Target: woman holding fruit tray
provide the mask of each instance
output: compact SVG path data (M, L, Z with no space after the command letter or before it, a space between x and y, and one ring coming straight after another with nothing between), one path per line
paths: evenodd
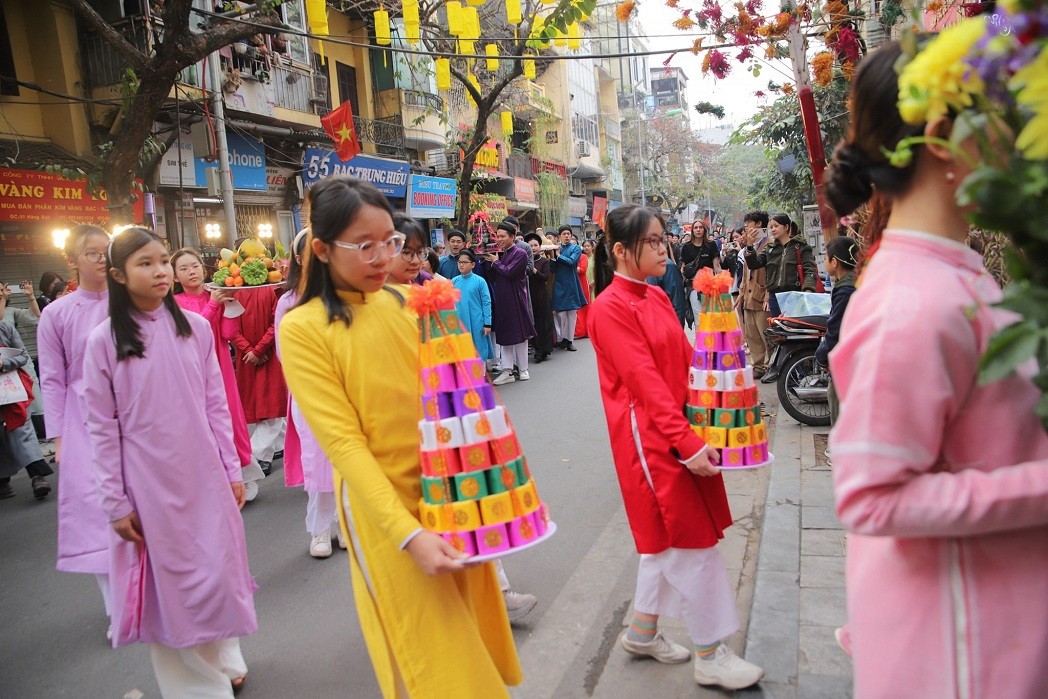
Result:
M245 484L246 499L251 502L257 494L258 488L257 482L265 477L252 455L251 441L229 349L229 343L238 328L237 319L224 316L224 307L234 300L232 291L208 290L204 288L205 271L202 257L198 251L186 247L173 255L171 261L176 280L181 284L183 291L173 297L180 307L204 316L210 322L215 338L216 350L232 420L234 440Z

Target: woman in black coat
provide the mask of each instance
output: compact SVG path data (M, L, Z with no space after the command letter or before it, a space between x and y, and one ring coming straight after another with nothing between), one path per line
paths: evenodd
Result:
M534 363L541 363L549 357L552 351L554 325L547 282L551 274L549 258L541 254L541 246L547 243L538 233L534 232L524 236L524 241L532 247L535 268L529 270L529 288L536 334L534 341Z

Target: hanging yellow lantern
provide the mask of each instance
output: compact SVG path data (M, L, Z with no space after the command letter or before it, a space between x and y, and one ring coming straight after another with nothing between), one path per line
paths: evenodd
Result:
M468 81L476 90L479 95L481 92L481 86L479 81L475 75L471 71L467 76ZM476 101L473 97L472 94L467 91L467 95L471 104L476 105Z
M403 0L402 9L403 17L405 24L420 24L420 17L418 0Z
M381 45L391 45L391 30L389 16L388 12L381 8L373 13L375 28L375 34L376 44Z
M497 59L499 53L497 45L493 43L488 43L485 48L485 52L488 57L486 63L487 70L491 72L496 72L499 67L499 62Z
M436 85L438 90L451 90L451 83L450 60L446 58L437 58L435 61L435 69Z
M581 42L582 34L580 25L576 22L573 23L568 26L568 46L569 50L576 51L581 48Z
M509 138L514 131L513 113L509 111L503 111L501 114L501 124L504 137Z
M405 41L412 46L417 46L420 42L421 37L420 24L418 23L405 22L404 31Z
M519 25L522 21L522 13L521 0L506 0L506 11L508 24L513 25Z
M458 41L459 47L459 54L466 56L473 56L475 53L475 41L463 39Z
M555 37L553 42L556 47L563 48L567 48L568 44L568 38L567 34L561 33L558 29Z
M467 3L472 6L481 6L484 4L485 0L467 0Z
M481 27L479 19L479 13L475 7L463 7L461 16L464 27L464 32L469 39L476 40L480 38L481 34Z
M464 26L462 11L463 9L461 3L454 1L450 1L445 4L447 15L449 33L454 36L461 36L464 31Z
M558 1L556 0L541 0L542 4L554 4Z
M523 74L526 79L531 80L536 80L536 67L534 59L523 59Z

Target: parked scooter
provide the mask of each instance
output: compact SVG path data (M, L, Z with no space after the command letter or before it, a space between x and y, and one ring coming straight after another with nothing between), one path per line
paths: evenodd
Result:
M815 352L826 331L827 315L771 318L765 336L769 348L772 352L769 362L769 372L777 372L777 391L780 404L789 415L803 424L814 426L829 426L830 420L828 397L829 373L815 360Z

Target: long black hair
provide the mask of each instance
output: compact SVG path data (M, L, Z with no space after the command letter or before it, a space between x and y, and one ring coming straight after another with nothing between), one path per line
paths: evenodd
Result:
M303 266L305 259L306 251L310 246L311 236L309 228L303 228L295 237L292 242L288 270L286 280L286 287L289 292L293 293L297 291L302 279Z
M386 197L368 182L348 177L329 177L312 186L308 195L310 228L312 238L328 243L336 239L354 220L362 207L371 206L384 210L393 218L394 213ZM329 322L340 320L348 326L352 321L351 309L338 295L330 273L329 264L319 259L309 246L306 253L302 293L299 305L305 304L315 298L320 298L327 311ZM386 287L388 291L403 301L400 294Z
M162 239L149 230L141 227L130 227L113 236L109 245L107 275L109 312L113 338L116 345L118 362L130 357L145 357L145 347L140 335L140 327L133 314L134 307L127 287L114 279L112 272L115 268L126 275L126 263L132 254L152 242L164 243ZM174 299L173 285L163 300L163 304L174 319L177 335L181 337L190 337L193 333L191 327L183 312Z
M594 261L597 266L594 274L596 295L611 283L615 269L611 251L615 244L620 243L633 255L635 260L639 260L647 233L653 219L659 221L665 232L666 224L660 213L650 208L631 204L627 204L617 208L607 214L604 238L598 242L594 254Z
M418 220L402 212L397 212L393 214L393 223L394 227L397 231L405 236L404 247L407 248L409 244L417 240L421 247L427 247L426 239L427 235L424 227Z
M178 262L181 258L188 256L196 258L200 263L206 276L206 265L202 255L198 250L190 247L183 247L174 253L171 257L170 261L174 274L174 294L184 293L185 289L178 279L176 270Z

